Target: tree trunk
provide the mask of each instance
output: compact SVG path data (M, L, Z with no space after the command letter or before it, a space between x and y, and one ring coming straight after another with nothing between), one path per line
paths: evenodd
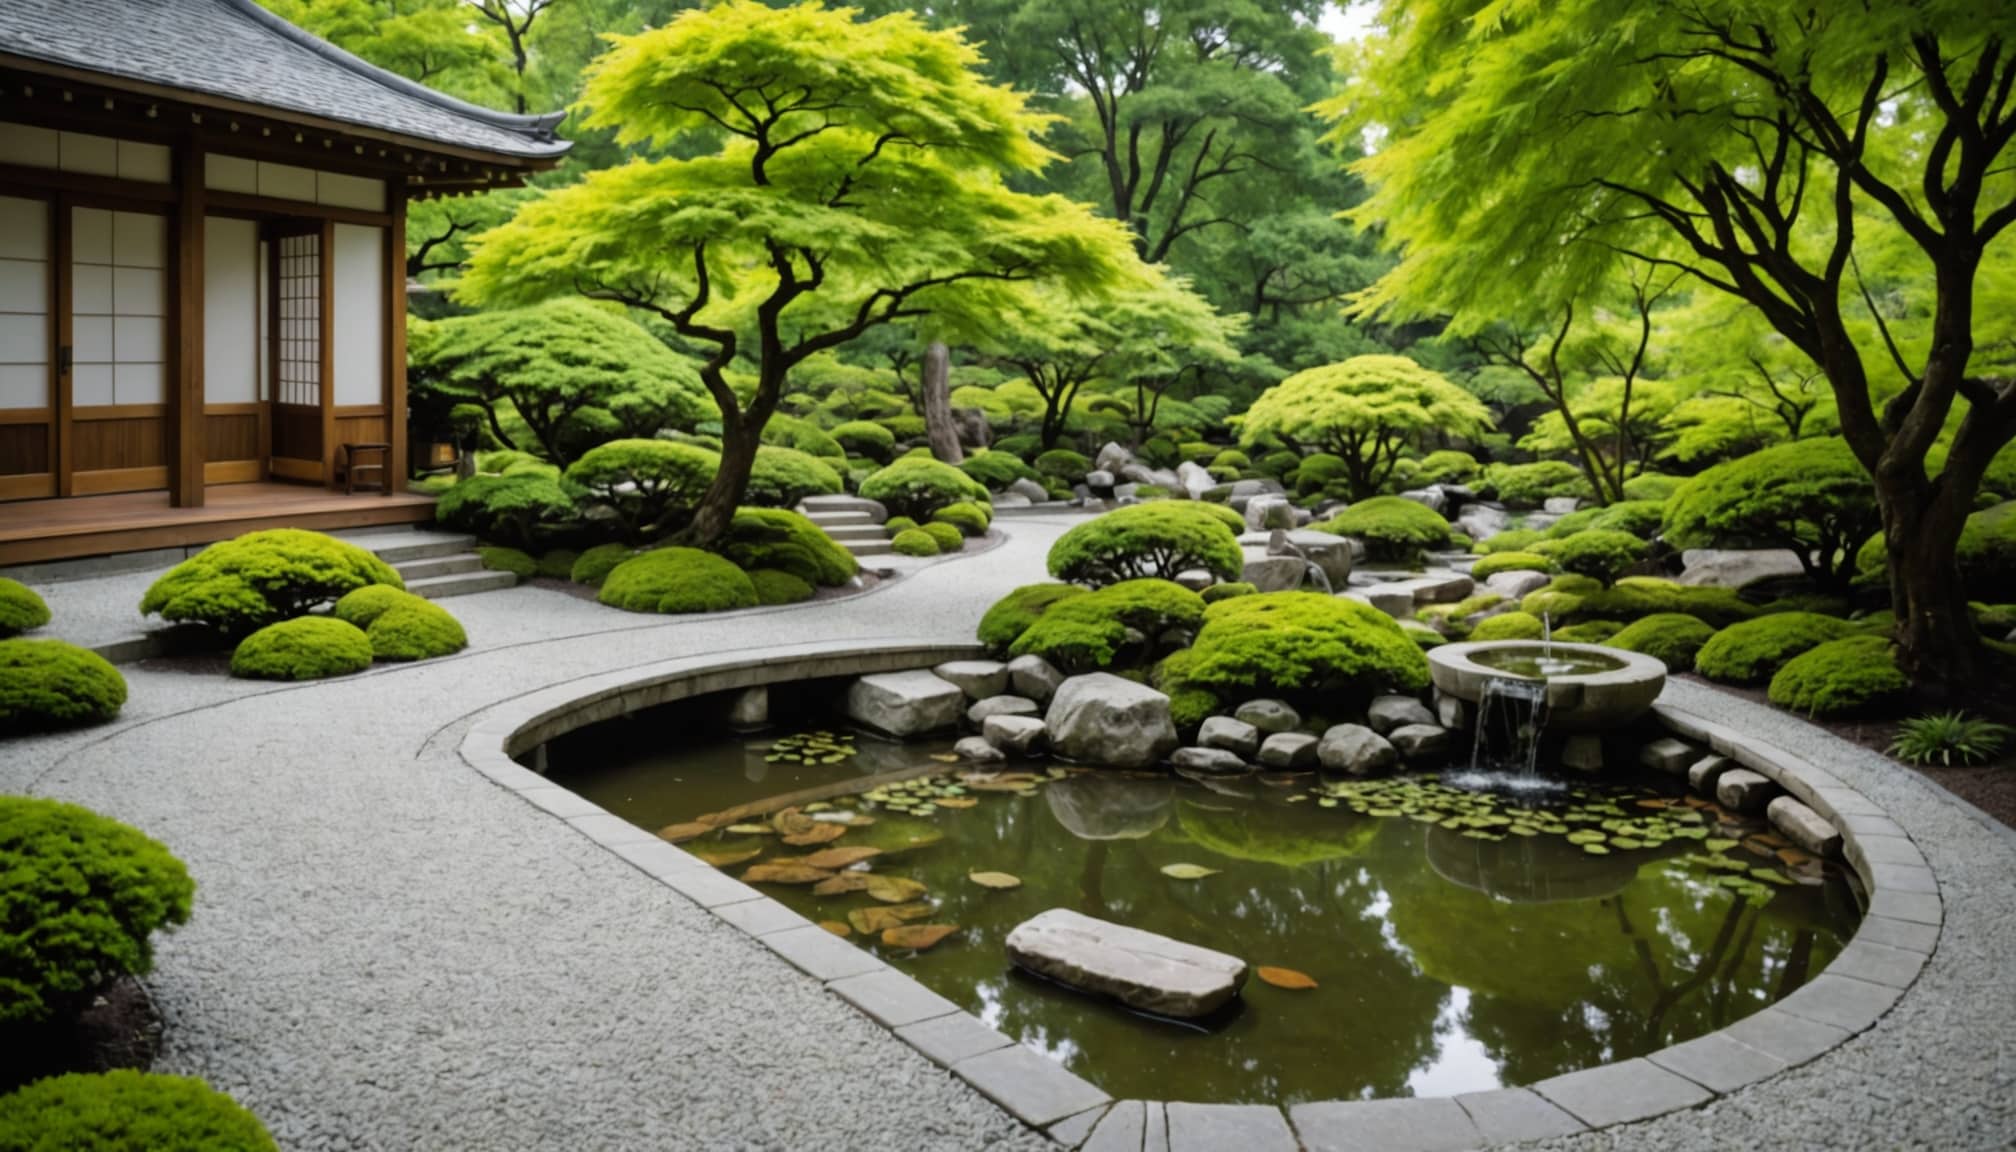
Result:
M725 420L719 467L697 507L692 521L681 535L681 542L692 547L708 547L725 535L746 490L760 438L761 427L767 420L767 412L762 420L754 420L754 428L747 427L754 414L739 420Z
M932 342L927 349L922 372L922 399L928 439L934 457L947 464L957 465L963 462L964 456L952 414L949 393L949 348L943 342Z
M1891 491L1879 480L1876 491L1882 509L1898 661L1922 692L1939 699L1978 691L1981 650L1969 611L1956 557L1957 543L1969 509L1956 504L1955 492L1947 487L1921 496Z

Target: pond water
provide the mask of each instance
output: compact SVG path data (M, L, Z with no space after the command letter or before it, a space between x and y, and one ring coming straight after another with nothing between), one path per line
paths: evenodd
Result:
M1012 762L990 780L947 761L945 743L888 744L833 728L705 738L702 712L662 710L582 730L547 746L554 780L652 830L726 812L733 822L683 843L730 874L835 848L881 848L855 870L922 884L818 896L809 883L758 885L810 919L848 930L852 942L871 950L1016 1040L1052 1055L1114 1096L1245 1103L1448 1094L1533 1082L1565 1071L1638 1056L1726 1025L1775 1001L1815 975L1842 947L1860 913L1839 871L1803 856L1765 829L1647 779L1594 787L1578 783L1544 804L1450 786L1434 778L1330 784L1311 774L1200 781L1167 776L1067 771L1042 761ZM1235 1005L1211 1020L1181 1023L1142 1016L1011 969L1002 942L1016 923L1059 905L1309 976L1316 987L1290 991L1253 978ZM958 928L927 951L883 945L878 931L897 920ZM777 828L831 837L826 826L846 829L826 842L785 846ZM973 881L969 872L1006 872L1022 884L1003 891ZM1215 870L1192 880L1164 872L1176 864Z
M1540 645L1520 645L1479 649L1469 654L1469 659L1474 663L1515 676L1533 678L1596 674L1615 671L1626 667L1626 661L1599 653L1574 649L1554 648L1550 650Z

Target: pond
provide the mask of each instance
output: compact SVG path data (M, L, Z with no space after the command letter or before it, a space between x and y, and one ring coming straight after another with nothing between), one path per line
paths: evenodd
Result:
M835 727L707 736L707 707L666 708L580 730L547 746L551 776L602 807L653 830L724 812L733 822L683 843L730 874L844 847L880 850L853 869L871 876L820 885L758 883L764 892L876 953L1017 1041L1049 1054L1116 1097L1258 1103L1456 1093L1530 1083L1562 1072L1641 1055L1724 1026L1781 998L1818 973L1851 936L1859 911L1841 872L1796 851L1762 825L1670 790L1663 778L1575 785L1543 803L1457 788L1432 777L1329 784L1311 773L1208 780L1067 770L1045 761L1010 762L989 778L949 761L946 743L888 744ZM1316 987L1291 990L1251 978L1241 999L1214 1018L1182 1023L1139 1015L1011 969L1002 942L1016 923L1059 905L1307 976ZM881 943L887 925L952 925L958 929L925 951ZM987 888L971 874L1006 873L1019 887Z

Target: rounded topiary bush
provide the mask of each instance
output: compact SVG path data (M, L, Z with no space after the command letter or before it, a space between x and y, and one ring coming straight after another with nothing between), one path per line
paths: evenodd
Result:
M1772 704L1810 716L1836 716L1895 703L1910 690L1910 680L1896 664L1891 640L1884 636L1856 635L1822 643L1787 661L1771 678L1767 694Z
M1475 580L1482 580L1499 572L1524 571L1551 572L1555 563L1548 557L1529 552L1508 551L1488 553L1479 558L1472 566L1469 573Z
M997 654L1004 654L1027 629L1054 604L1062 600L1089 594L1087 589L1077 585L1061 583L1040 583L1019 587L995 602L982 617L977 632L979 641Z
M832 429L831 435L849 455L867 457L876 460L887 460L893 453L896 441L896 435L883 425L869 421L850 421L839 424Z
M438 658L461 650L469 644L464 628L454 616L441 606L423 598L409 595L409 599L380 613L366 628L366 637L376 659L392 661L411 661Z
M1207 605L1222 600L1244 595L1257 594L1259 589L1253 583L1235 581L1212 584L1203 589L1200 594Z
M815 594L813 585L793 573L776 569L755 569L747 573L756 592L758 603L766 606L798 603L812 599Z
M1554 630L1552 638L1566 642L1599 644L1608 640L1624 629L1625 625L1617 621L1603 620L1588 620Z
M590 449L566 469L565 478L585 492L590 500L614 512L632 539L649 539L679 527L686 523L720 467L719 454L697 445L656 439L617 439Z
M229 1097L194 1078L121 1069L102 1073L77 1073L43 1079L0 1098L0 1152L276 1152L277 1146L259 1120Z
M1592 500L1594 493L1582 471L1572 464L1561 461L1540 461L1526 464L1499 464L1488 467L1484 472L1483 486L1501 501L1514 506L1537 507L1550 498L1569 497Z
M0 735L21 734L102 722L115 716L127 698L127 686L121 674L97 653L60 640L15 638L0 640Z
M1069 449L1057 448L1042 452L1034 461L1034 467L1037 473L1056 478L1070 484L1082 481L1091 469L1093 463L1082 454Z
M1563 570L1592 578L1606 584L1612 583L1633 565L1642 560L1646 553L1646 542L1627 532L1602 529L1589 529L1557 541L1549 556Z
M1463 483L1474 477L1482 470L1482 466L1469 453L1458 450L1440 450L1430 453L1421 459L1417 479L1426 484Z
M1402 561L1413 559L1421 550L1447 547L1450 541L1450 525L1440 514L1414 501L1395 496L1381 496L1358 502L1327 522L1312 525L1315 530L1362 540L1370 557L1377 560Z
M1315 453L1303 459L1295 474L1295 485L1297 494L1307 496L1325 493L1333 484L1338 485L1340 496L1349 486L1349 467L1341 457L1326 453Z
M1498 640L1537 640L1542 638L1544 627L1541 618L1526 611L1513 611L1498 614L1482 620L1471 630L1469 639L1475 641Z
M1276 592L1233 597L1208 606L1203 624L1174 677L1179 687L1209 689L1222 699L1284 693L1322 694L1342 691L1363 694L1384 690L1417 691L1428 685L1427 661L1420 647L1386 614L1359 602L1318 593Z
M12 579L0 578L0 640L46 625L50 618L50 613L44 600L32 589Z
M930 535L937 544L941 553L957 552L963 549L966 535L955 525L938 520L934 520L919 526L918 530Z
M608 543L591 547L583 551L573 564L568 577L572 582L592 586L599 586L616 567L638 554L634 548L618 543Z
M958 467L970 477L992 491L1004 491L1018 479L1033 478L1037 475L1032 468L1018 457L1006 451L997 450L980 452L968 457Z
M1632 501L1665 502L1685 483L1686 478L1658 473L1647 472L1625 481L1623 489L1626 499Z
M302 617L266 626L239 642L230 663L231 675L246 678L300 681L345 675L368 669L375 656L366 632L343 620L327 617Z
M182 863L158 842L138 830L75 805L42 798L7 796L0 802L0 960L0 1026L20 1026L67 1020L86 1008L104 986L122 975L143 975L151 969L153 932L187 922L195 887Z
M759 435L763 444L782 447L816 457L829 458L844 458L847 452L838 440L810 420L781 413L772 414Z
M538 561L522 549L487 545L477 548L478 557L486 570L507 572L521 579L531 579L538 571Z
M724 537L715 543L715 550L744 570L771 569L786 571L815 586L841 586L856 576L860 568L853 554L804 515L788 509L742 508L736 512Z
M1750 684L1766 682L1789 660L1817 646L1856 633L1856 626L1835 617L1806 612L1783 612L1729 625L1706 642L1696 655L1694 669L1703 676L1726 683Z
M571 549L555 549L538 556L536 575L541 578L564 581L569 579L573 566L581 553Z
M809 496L839 494L845 489L841 473L824 459L790 448L765 445L757 449L743 499L749 504L763 507L790 508Z
M910 516L890 516L884 523L883 527L892 536L899 533L917 528L919 523Z
M1038 655L1069 673L1109 667L1128 645L1130 630L1142 637L1148 654L1161 647L1160 637L1172 630L1194 630L1204 617L1206 606L1201 596L1168 580L1148 578L1118 582L1054 604L1028 627L1009 647L1010 655Z
M530 472L510 475L478 475L457 482L437 499L434 518L443 526L501 544L525 548L536 547L543 535L572 521L580 513L572 497L556 476Z
M352 591L338 600L331 612L338 619L359 628L366 628L381 615L392 608L416 601L426 602L412 593L386 585L375 585Z
M1641 618L1613 634L1604 643L1609 646L1648 655L1660 660L1674 673L1692 668L1698 651L1715 633L1714 628L1694 617L1678 613L1660 613Z
M879 501L893 514L924 520L940 508L959 502L987 502L990 498L987 486L959 469L926 456L906 456L877 471L862 483L859 494L865 498Z
M932 520L953 525L966 537L977 537L985 534L991 522L991 507L976 502L962 501L937 509L932 515Z
M1474 544L1473 551L1486 555L1508 552L1524 552L1545 538L1545 532L1536 529L1514 528L1496 533Z
M614 568L603 582L597 598L604 604L634 612L678 614L726 610L756 606L757 593L747 573L730 561L713 553L685 547L669 547L639 554Z
M294 529L271 529L247 534L212 546L166 572L151 585L139 605L142 614L158 614L169 622L203 624L232 635L244 634L280 620L300 616L355 589L379 583L403 589L403 581L392 567L361 547L316 532Z
M1220 580L1237 580L1244 568L1244 556L1230 520L1244 524L1230 509L1188 502L1159 503L1121 507L1073 527L1055 541L1048 555L1048 569L1053 576L1070 582L1097 585L1142 578L1172 579L1185 570L1204 569Z
M891 547L897 554L914 557L929 557L938 555L941 550L936 537L920 528L910 528L896 533L891 541Z

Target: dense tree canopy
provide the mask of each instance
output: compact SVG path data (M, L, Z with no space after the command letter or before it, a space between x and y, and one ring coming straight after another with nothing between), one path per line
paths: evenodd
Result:
M1265 392L1246 413L1241 431L1249 443L1268 436L1334 454L1345 462L1354 500L1377 495L1405 449L1426 436L1475 437L1491 426L1489 412L1481 402L1440 375L1405 357L1369 355L1298 373Z

